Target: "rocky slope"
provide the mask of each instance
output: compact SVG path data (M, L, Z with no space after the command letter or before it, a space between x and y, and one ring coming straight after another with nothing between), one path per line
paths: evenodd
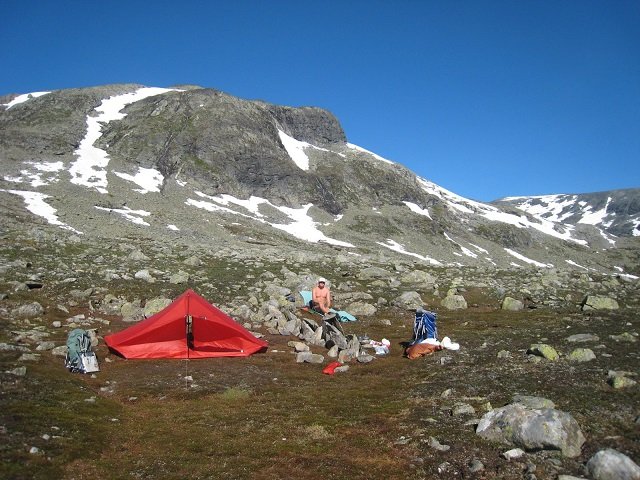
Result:
M0 192L4 222L18 217L20 223L47 223L72 233L100 237L140 236L181 243L220 244L262 243L293 250L337 249L350 254L404 256L422 264L510 268L532 266L607 273L638 273L637 238L632 235L637 221L637 190L625 193L626 208L621 198L608 203L617 220L606 227L578 221L576 216L557 219L502 202L492 205L465 199L422 178L403 167L347 142L345 133L334 115L315 107L293 108L239 99L216 90L190 86L158 89L129 84L0 97Z

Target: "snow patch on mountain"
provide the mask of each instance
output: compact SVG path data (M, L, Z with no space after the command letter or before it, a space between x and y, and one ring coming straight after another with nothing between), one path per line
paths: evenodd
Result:
M82 234L83 233L59 220L57 214L57 210L44 201L51 196L38 192L15 190L10 190L0 189L2 191L20 196L24 199L26 205L26 209L35 215L44 218L50 225L55 225L78 234Z
M351 149L363 153L365 153L372 156L376 159L383 162L393 165L395 163L393 162L359 146L351 143L346 143L346 146Z
M313 145L307 142L299 141L280 130L278 130L280 139L288 154L292 160L301 170L308 171L309 169L309 159L305 152L306 147L326 152L330 152L327 149Z
M429 213L428 209L424 208L422 208L416 204L411 202L406 201L402 202L412 211L417 214L425 216L431 220L432 220L432 218Z
M12 100L8 103L2 105L6 107L7 110L17 105L28 101L33 98L37 98L52 92L48 91L41 91L39 92L35 92L24 94L19 95Z
M106 168L109 162L109 156L106 151L93 146L102 134L102 126L114 120L120 120L127 115L121 111L128 105L148 97L175 91L171 89L152 87L143 87L134 92L113 96L103 100L95 110L99 115L86 117L87 133L74 153L78 158L71 166L69 170L72 183L90 188L95 188L98 192L106 194L108 185Z
M548 264L536 261L518 253L508 248L503 248L507 253L524 262L530 264L540 267L545 268L553 268L553 264Z
M4 180L15 183L24 183L28 182L32 187L36 187L48 185L59 180L57 173L64 169L64 164L60 161L55 162L25 162L24 164L27 168L20 171L20 176L12 177L8 176L4 176Z
M246 200L239 199L226 194L215 197L196 191L197 195L211 201L188 199L186 204L192 206L214 212L224 212L242 216L264 223L283 231L299 239L313 243L324 242L334 245L348 247L355 247L350 243L330 238L318 229L319 223L314 221L309 214L309 209L314 205L308 204L298 209L275 205L266 199L253 196ZM285 214L292 222L284 224L270 222L266 220L264 215L259 211L259 207L264 204ZM243 208L250 213L238 212L228 206L235 205Z
M587 241L572 237L573 226L565 225L561 225L542 218L536 218L539 222L532 222L525 215L519 216L502 211L491 205L485 204L468 199L447 190L433 183L419 177L418 180L426 192L440 198L450 207L462 213L470 215L478 215L490 220L510 224L520 228L532 228L551 236L583 245L587 245Z
M144 221L142 217L146 217L152 214L151 213L143 210L133 210L127 207L120 209L109 208L96 206L94 207L99 210L118 214L125 218L126 220L138 225L147 226L151 225L145 221Z
M405 255L411 256L417 258L430 264L439 266L443 265L442 262L432 258L415 253L407 251L404 246L395 241L391 239L387 239L387 243L377 242L377 244L389 249Z
M151 192L159 192L164 180L163 176L157 169L139 167L138 172L134 175L132 175L120 172L113 172L115 175L123 179L134 183L140 186L140 189L135 189L133 190L145 194Z

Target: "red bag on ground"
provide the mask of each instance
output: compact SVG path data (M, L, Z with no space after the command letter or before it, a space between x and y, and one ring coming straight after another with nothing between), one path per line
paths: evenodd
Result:
M331 363L324 368L322 372L325 374L332 375L335 373L335 369L343 364L340 364L342 363L336 361Z

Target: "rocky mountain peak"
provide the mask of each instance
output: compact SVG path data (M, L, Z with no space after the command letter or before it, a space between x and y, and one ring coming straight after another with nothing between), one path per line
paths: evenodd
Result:
M336 116L321 108L279 106L256 100L244 100L214 89L191 86L157 88L128 84L5 96L0 111L0 190L5 210L25 222L46 222L54 228L99 237L139 236L205 244L222 241L241 246L246 242L265 242L286 250L336 249L365 258L382 254L436 266L565 269L617 274L637 272L638 190L583 195L507 199L489 204L468 200L416 175L412 171L349 142Z

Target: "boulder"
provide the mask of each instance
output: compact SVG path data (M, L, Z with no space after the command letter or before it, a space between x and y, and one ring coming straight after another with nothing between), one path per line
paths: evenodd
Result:
M588 473L595 480L640 480L640 467L627 456L613 449L605 449L597 452L587 463L586 468Z
M143 280L149 283L153 283L155 282L155 278L151 275L148 269L144 269L135 273L134 276L137 279Z
M604 296L592 295L588 295L584 300L582 306L582 311L596 310L607 309L612 310L616 310L620 308L616 300L612 298Z
M551 346L547 344L532 344L527 351L527 353L545 358L552 361L555 361L559 359L559 355L555 349Z
M169 283L172 284L183 284L188 283L190 277L188 273L183 271L179 271L179 272L172 274L169 279Z
M520 300L508 296L503 299L501 306L501 310L516 311L521 311L524 307L524 303Z
M607 381L614 389L618 389L630 387L636 385L636 381L628 377L628 375L633 375L633 372L617 371L610 370L608 373L608 377Z
M407 310L414 310L423 306L424 303L420 296L417 292L413 291L409 291L403 293L392 302L392 304L400 308Z
M477 426L476 433L484 439L501 442L522 448L527 451L548 450L560 450L564 456L573 457L580 455L585 438L575 420L570 414L551 408L531 409L521 404L512 404L491 411L484 415Z
M569 336L567 339L568 342L574 343L591 342L595 342L599 341L599 337L597 335L593 334L576 334Z
M467 303L465 299L462 295L457 294L453 294L445 297L441 302L441 306L450 310L458 310L467 308Z
M150 260L148 256L145 255L142 251L138 250L134 250L129 254L128 259L132 261L146 261Z
M157 297L146 302L144 309L144 315L147 317L151 316L159 312L165 308L172 303L172 300L164 297Z
M597 359L594 353L591 349L585 348L578 348L574 350L567 356L567 360L574 362L578 362L578 363L591 361Z
M391 273L379 267L369 267L360 271L359 276L358 274L358 279L363 280L370 280L382 278L385 279L390 277Z
M125 322L131 322L138 321L144 318L144 311L139 305L135 303L125 302L120 309L120 314Z
M296 358L296 363L304 363L321 364L324 360L323 356L318 354L314 354L309 351L304 351L306 352L301 352L297 353Z
M377 312L377 308L373 305L362 302L355 302L348 305L346 310L350 313L355 316L369 316L373 315Z
M404 274L399 278L400 282L407 284L421 285L432 288L436 281L434 277L430 274L426 272L419 270L413 270Z
M17 318L25 319L38 317L44 313L44 308L37 302L32 302L32 303L20 306L12 310L11 315Z

